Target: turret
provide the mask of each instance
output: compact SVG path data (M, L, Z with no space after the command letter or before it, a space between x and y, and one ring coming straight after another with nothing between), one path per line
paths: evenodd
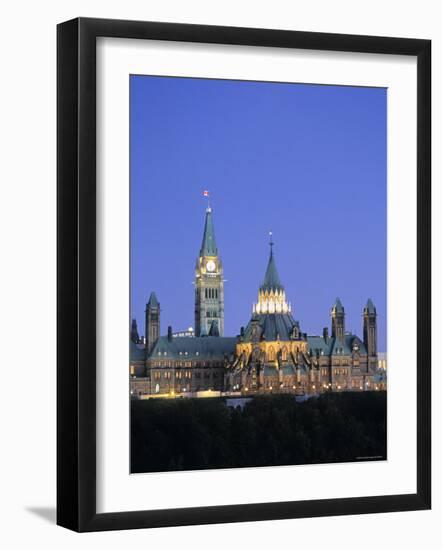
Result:
M376 309L371 299L368 299L367 303L363 311L363 336L364 342L367 352L369 356L377 356L377 316Z
M160 305L157 299L155 292L152 292L149 299L148 303L146 305L146 319L145 326L146 348L146 354L149 354L160 335Z
M341 302L339 298L336 298L335 303L332 308L331 312L332 324L332 336L343 342L345 333L345 312Z

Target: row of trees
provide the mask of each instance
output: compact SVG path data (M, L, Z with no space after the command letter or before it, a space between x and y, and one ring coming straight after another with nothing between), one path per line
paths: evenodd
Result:
M228 407L223 399L172 399L131 401L131 472L144 472L219 468L265 466L352 461L368 457L386 458L386 392L371 392L355 393L350 392L325 394L298 404L291 395L256 396L242 409Z

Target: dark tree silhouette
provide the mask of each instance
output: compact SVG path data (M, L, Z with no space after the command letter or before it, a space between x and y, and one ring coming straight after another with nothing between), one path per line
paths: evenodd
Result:
M242 409L228 407L223 399L176 399L131 401L131 469L132 473L217 468L262 466L338 462L386 458L386 392L353 393L325 394L298 404L292 396L286 395L256 396Z

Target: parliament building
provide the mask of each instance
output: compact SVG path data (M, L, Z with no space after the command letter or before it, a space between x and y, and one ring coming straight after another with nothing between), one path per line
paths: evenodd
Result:
M169 326L166 335L161 335L161 308L156 293L152 292L145 308L145 336L139 336L136 320L132 321L130 337L130 390L133 398L225 395L249 396L260 393L292 393L299 396L307 396L329 391L360 391L385 389L385 378L378 378L377 323L376 309L370 298L363 309L363 338L345 331L345 309L338 297L331 309L331 331L324 327L321 335L309 335L302 331L299 321L295 320L277 269L272 240L266 273L258 292L257 302L253 305L251 318L235 337L224 336L224 283L223 266L216 242L211 207L206 210L203 239L195 267L195 327L175 334Z

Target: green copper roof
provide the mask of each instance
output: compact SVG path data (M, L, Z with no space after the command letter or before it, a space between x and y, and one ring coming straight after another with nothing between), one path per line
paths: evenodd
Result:
M170 341L167 336L163 336L158 339L153 348L149 358L152 359L164 358L184 360L222 360L226 354L228 357L234 353L236 345L236 337L218 337L214 336L198 337L174 337Z
M130 344L130 361L133 362L144 362L145 356L145 350L144 345L134 343L131 339Z
M147 305L149 305L152 307L158 307L159 305L155 292L151 292L151 294Z
M337 297L333 306L332 310L336 311L338 313L344 313L344 309L340 300L339 297Z
M356 336L352 334L345 334L343 342L334 337L328 337L326 342L322 336L308 336L307 339L309 347L313 355L338 356L344 355L348 356L352 354L353 346L357 344L360 355L366 355L367 353L365 346L361 340Z
M266 271L265 275L264 280L259 290L283 290L284 288L280 280L279 275L277 270L272 248L271 248L269 260Z
M296 323L290 313L283 314L276 313L278 314L261 314L257 315L255 314L253 318L259 321L262 337L268 341L276 341L278 338L282 341L287 341L291 339L291 333ZM251 320L245 329L243 337L246 342L251 340L252 326L252 322Z
M376 314L376 309L371 299L369 298L365 307L366 312L370 314Z
M218 251L216 243L213 221L212 216L212 211L210 207L206 211L206 215L205 222L203 238L200 252L200 256L218 256Z

